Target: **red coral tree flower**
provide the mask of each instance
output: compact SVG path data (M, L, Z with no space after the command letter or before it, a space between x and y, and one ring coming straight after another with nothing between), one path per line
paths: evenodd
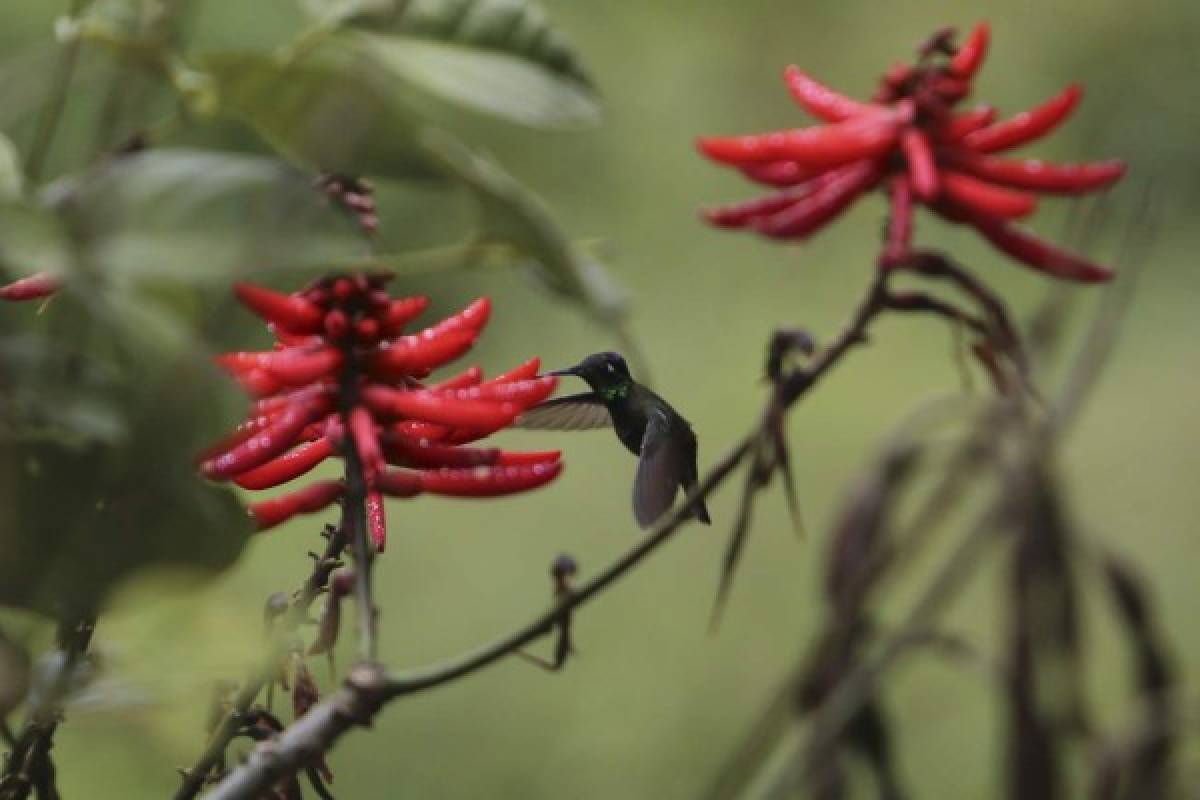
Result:
M26 302L44 298L54 294L61 287L61 282L57 276L49 272L39 272L0 286L0 300L15 302Z
M972 227L999 250L1018 261L1054 277L1084 282L1109 280L1112 271L1044 241L1012 223L1033 213L1040 194L1076 195L1104 188L1121 179L1126 167L1119 160L1067 165L1005 158L995 155L1048 135L1069 116L1080 100L1082 89L1073 84L1040 106L998 122L991 105L956 112L955 107L970 94L972 81L986 55L990 34L987 23L980 23L958 50L953 45L953 30L940 31L922 48L917 65L899 64L888 70L871 102L859 102L829 89L795 66L788 66L783 77L795 101L824 125L756 135L698 139L698 149L712 160L736 167L749 179L781 190L760 199L704 211L707 221L720 227L747 228L772 238L802 240L823 228L868 191L886 186L891 210L881 265L887 267L903 261L910 251L914 205L922 204L946 220Z
M557 385L554 377L536 377L540 364L536 358L486 382L478 366L435 384L423 382L435 369L463 355L473 345L490 316L491 302L483 297L459 313L419 332L405 334L403 329L429 305L426 297L393 298L383 289L390 275L329 276L290 296L244 282L234 288L239 299L266 322L277 340L273 351L229 353L217 357L218 363L232 374L255 400L248 418L228 437L201 456L200 470L208 479L233 481L244 489L268 489L299 478L330 457L355 458L365 483L367 525L377 552L384 549L386 538L383 497L409 498L424 493L461 497L490 497L534 489L554 479L561 470L559 451L521 452L463 446L511 425L524 410L548 397ZM346 488L340 480L319 480L284 495L253 504L249 510L262 531L298 515L320 511L341 498Z

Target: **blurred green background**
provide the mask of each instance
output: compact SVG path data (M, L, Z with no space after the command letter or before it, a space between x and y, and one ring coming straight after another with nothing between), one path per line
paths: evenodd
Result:
M1079 523L1132 557L1152 581L1183 676L1200 671L1196 566L1200 553L1198 369L1200 208L1200 107L1192 101L1200 55L1200 5L1182 0L1134 8L1118 0L989 3L666 0L643 2L546 0L553 18L574 42L601 88L607 109L602 126L579 133L541 133L478 117L469 136L544 196L573 236L602 238L615 275L632 291L635 331L645 345L655 384L692 421L700 436L702 469L748 428L763 400L762 355L767 334L784 322L831 336L850 309L872 264L882 203L872 198L809 245L785 248L705 228L695 216L697 206L754 195L755 189L697 157L691 143L696 134L750 131L805 124L779 81L783 65L794 62L847 93L868 94L877 75L939 26L992 21L993 49L975 92L1008 112L1033 105L1076 79L1088 90L1074 121L1035 152L1064 160L1117 155L1133 164L1096 254L1109 255L1134 202L1152 181L1161 221L1124 339L1063 460ZM581 613L574 628L580 655L562 674L547 675L514 658L458 684L393 705L370 731L350 734L330 758L339 798L622 797L687 798L704 788L778 682L810 644L821 604L818 567L842 490L903 411L931 395L959 390L947 331L939 322L891 319L793 415L790 428L810 539L797 545L777 493L763 500L723 628L711 636L706 625L737 492L724 491L710 503L715 527L690 529ZM628 507L634 460L606 433L503 435L506 445L565 449L566 474L547 491L484 504L431 499L389 506L393 540L377 567L385 662L416 667L463 651L516 627L548 602L547 565L561 550L575 555L588 575L625 550L637 535ZM185 575L151 575L123 592L97 632L114 681L131 695L127 708L72 714L55 743L62 787L68 798L163 798L200 748L211 680L239 676L260 650L260 608L268 592L293 589L306 573L317 526L308 518L254 541L233 571L198 588ZM978 678L928 659L900 666L884 696L900 723L900 773L918 797L997 797L1003 708ZM449 273L410 281L444 312L486 292L497 310L475 358L491 373L536 354L555 367L616 342L514 271ZM203 39L228 44L281 41L300 24L289 0L192 0ZM918 239L951 249L1001 289L1019 315L1034 309L1047 284L983 248L973 237L919 219ZM1107 719L1120 719L1125 664L1106 621L1091 623L1092 694ZM9 0L0 9L0 55L46 39L63 3ZM983 642L1002 630L997 573L974 586L950 617L950 628ZM1049 200L1035 227L1059 235L1068 204ZM66 132L51 163L69 164L73 131ZM421 214L420 204L390 207L385 193L383 213ZM901 616L909 600L902 590L887 613ZM1098 293L1081 289L1080 319Z

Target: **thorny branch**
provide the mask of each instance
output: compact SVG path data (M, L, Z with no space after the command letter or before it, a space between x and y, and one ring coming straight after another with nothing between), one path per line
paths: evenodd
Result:
M53 738L62 715L62 704L77 680L79 666L85 658L95 627L95 618L91 616L62 621L59 630L59 648L52 656L51 669L43 677L49 679L31 691L28 718L22 729L15 737L15 743L8 756L0 782L0 799L5 800L24 800L32 791L41 800L57 800L59 795L55 783L55 770L50 751L53 746Z
M330 528L326 532L328 539L323 553L316 559L311 573L292 599L286 612L277 627L278 633L264 661L246 677L234 696L229 708L217 723L203 752L190 767L182 771L183 780L173 800L190 800L198 795L215 768L222 767L227 748L245 724L247 713L261 692L274 678L280 661L289 646L288 636L305 622L311 605L326 588L333 572L341 565L340 558L347 544L347 538L341 529Z

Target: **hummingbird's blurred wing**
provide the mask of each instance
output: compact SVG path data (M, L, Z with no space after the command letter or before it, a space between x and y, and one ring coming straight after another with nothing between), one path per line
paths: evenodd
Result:
M517 418L514 427L523 429L546 430L585 430L612 427L612 418L607 408L601 400L591 393L582 393L553 399L542 403L524 412Z
M650 413L641 446L639 462L634 484L633 501L635 517L641 528L648 528L673 505L686 462L686 456L677 438L670 436L670 421L666 413L660 409L653 409Z

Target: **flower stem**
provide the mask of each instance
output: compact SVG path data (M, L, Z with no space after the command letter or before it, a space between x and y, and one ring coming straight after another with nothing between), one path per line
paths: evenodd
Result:
M65 104L71 81L78 58L81 41L75 36L63 46L62 54L57 64L49 97L40 114L28 157L25 171L30 185L36 185L40 177L49 151L55 137ZM73 21L90 4L91 0L72 0L66 15Z
M376 616L373 597L372 572L373 550L368 534L365 515L366 487L360 458L351 436L347 435L345 439L345 469L346 491L344 498L346 533L355 563L355 596L358 619L359 639L359 659L370 664L376 662L378 650ZM349 430L348 414L344 420Z

